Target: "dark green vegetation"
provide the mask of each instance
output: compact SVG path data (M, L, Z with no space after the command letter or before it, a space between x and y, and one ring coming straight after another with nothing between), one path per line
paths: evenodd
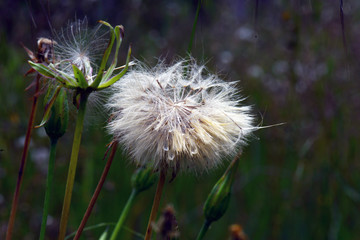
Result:
M241 80L239 84L247 103L253 105L259 124L267 125L285 122L285 125L258 131L244 150L227 213L209 229L205 239L226 239L229 224L240 223L250 239L357 239L360 233L360 129L357 125L360 121L359 41L360 35L360 4L356 1L344 1L344 24L342 29L340 14L340 1L301 1L291 4L286 1L207 1L201 10L193 48L193 57L203 60L211 71L218 72L227 80ZM81 19L85 14L92 26L100 18L114 25L121 24L126 28L120 62L124 62L128 44L132 43L134 57L154 65L159 57L169 62L178 56L185 56L197 4L192 1L159 1L137 1L115 1L80 2L75 5L68 5L55 1L49 5L15 3L11 5L1 4L1 14L0 42L0 239L4 238L9 211L17 176L23 141L30 109L31 91L24 91L34 78L22 76L28 70L27 57L19 42L35 50L37 38L51 36L46 18L47 14L54 30L64 26L76 16ZM107 116L98 103L100 99L90 99L86 118L70 215L69 230L73 231L78 227L105 163L101 159L111 138L104 129ZM49 143L43 128L34 131L15 224L14 239L37 239L40 231ZM222 168L200 176L181 174L172 182L165 185L162 206L170 202L174 205L182 239L194 239L203 223L202 206L208 194L226 168L225 163ZM135 168L119 150L87 226L101 223L116 222L131 191L130 177ZM55 188L49 210L48 239L54 239L57 235L75 120L74 111L70 118L68 131L58 144L54 181ZM125 226L144 234L155 190L153 186L136 199ZM85 232L83 239L97 239L105 228ZM127 231L121 231L121 239L138 239ZM42 110L39 104L37 123L41 121Z

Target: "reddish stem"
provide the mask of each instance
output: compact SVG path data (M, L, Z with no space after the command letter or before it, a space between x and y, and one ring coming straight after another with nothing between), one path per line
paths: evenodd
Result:
M96 202L100 192L102 188L108 173L114 157L117 149L117 141L114 141L109 147L105 154L104 159L107 155L108 151L112 146L112 150L104 169L100 179L94 193L86 211L79 227L74 238L74 240L75 240L79 239L84 228L89 218L93 208Z
M19 199L21 185L23 180L24 172L25 170L27 157L30 143L30 138L32 133L37 106L38 101L38 94L40 86L40 76L38 73L36 77L36 82L35 93L33 96L33 100L31 112L29 119L28 124L24 146L19 170L18 175L16 187L12 203L11 213L10 214L7 231L6 236L6 240L11 240L12 236L12 233L14 225L17 208Z
M160 172L160 176L157 187L155 195L151 212L148 223L146 234L144 240L150 240L152 232L152 223L155 219L158 211L159 206L163 188L165 182L166 174L166 168L162 168Z

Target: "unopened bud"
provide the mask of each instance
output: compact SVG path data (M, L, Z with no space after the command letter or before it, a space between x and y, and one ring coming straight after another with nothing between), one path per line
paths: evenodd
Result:
M140 167L142 168L137 169L132 176L131 181L132 186L137 192L138 193L146 190L152 186L155 182L157 178L155 174L153 173L153 169L151 168L146 168Z
M204 215L206 219L209 223L216 221L222 217L226 211L228 207L231 193L231 189L235 174L238 164L238 159L235 159L230 165L224 174L215 185L212 190L207 199L204 205Z
M51 111L51 115L45 126L45 129L47 134L51 140L56 140L61 137L63 136L66 131L68 124L68 120L69 110L67 101L66 92L64 89L61 89L52 107ZM49 89L48 93L45 98L45 99L50 97L51 93L51 89Z

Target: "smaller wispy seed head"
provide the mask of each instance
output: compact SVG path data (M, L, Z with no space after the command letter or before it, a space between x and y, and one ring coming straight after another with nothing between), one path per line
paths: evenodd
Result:
M54 45L54 53L56 58L57 64L56 68L66 73L71 74L73 73L72 65L76 65L79 70L82 71L88 82L90 85L93 80L94 75L97 71L99 62L108 44L108 40L105 36L107 33L101 30L102 24L98 24L95 28L91 29L88 26L88 20L86 18L82 20L76 20L73 22L69 23L67 27L58 32L54 32L55 38L58 44Z

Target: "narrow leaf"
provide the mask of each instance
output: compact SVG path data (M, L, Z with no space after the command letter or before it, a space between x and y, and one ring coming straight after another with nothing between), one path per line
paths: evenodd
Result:
M58 86L55 90L52 96L48 102L47 102L45 106L45 110L43 118L40 124L34 127L37 128L41 127L49 120L51 111L50 111L56 99L59 94L62 87L63 86Z

